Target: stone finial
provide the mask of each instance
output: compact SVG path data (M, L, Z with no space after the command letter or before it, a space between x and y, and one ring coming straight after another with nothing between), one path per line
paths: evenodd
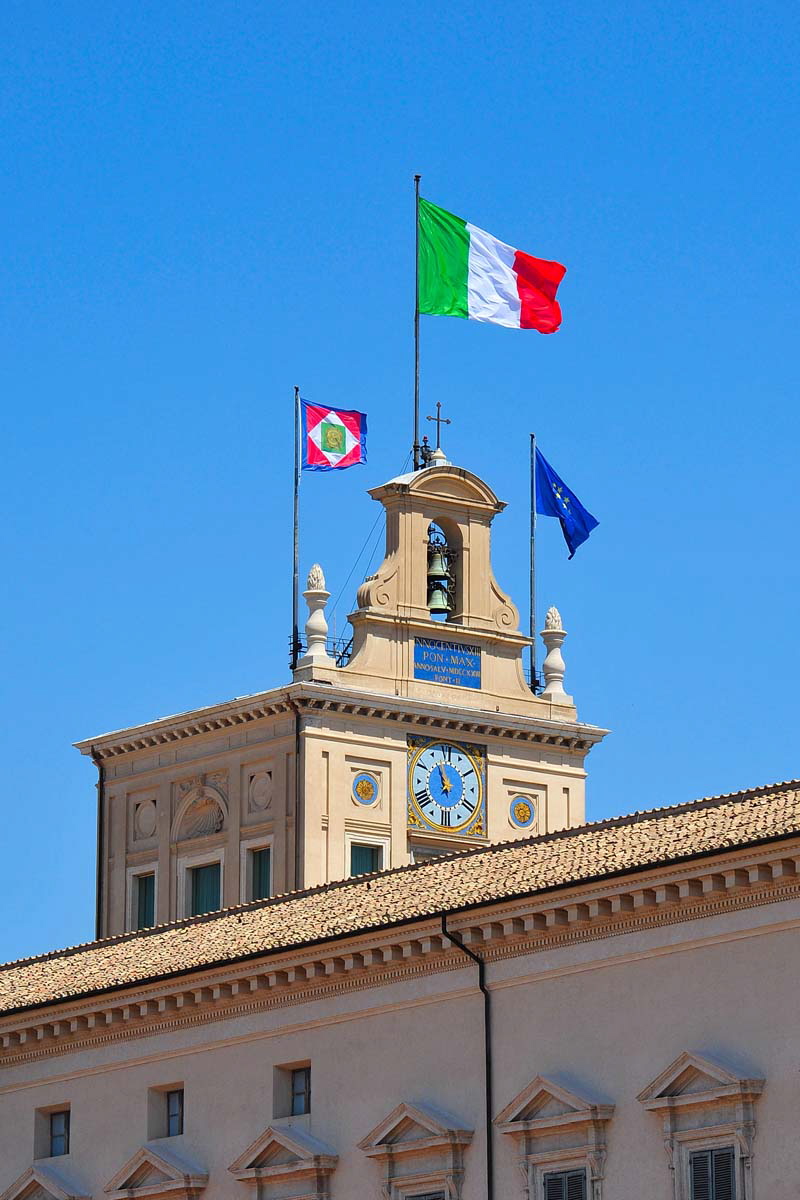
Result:
M313 564L308 574L306 586L308 590L321 591L325 590L326 586L325 579L321 566L318 564Z
M563 683L565 672L565 664L561 651L561 647L566 636L560 614L555 607L551 607L546 614L545 628L541 633L547 652L543 665L543 672L545 683L541 696L557 704L572 705L573 699L564 690Z
M327 652L327 642L328 626L324 611L331 594L325 589L325 581L323 571L319 564L314 564L308 574L307 587L303 594L308 606L309 614L305 625L306 643L306 652L297 664L298 669L317 666L329 668L335 666L335 661Z
M560 631L563 630L562 618L558 610L555 606L551 606L547 611L545 621L545 631L556 630Z

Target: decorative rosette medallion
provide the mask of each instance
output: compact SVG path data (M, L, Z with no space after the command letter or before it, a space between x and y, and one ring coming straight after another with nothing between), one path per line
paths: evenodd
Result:
M372 804L377 800L379 791L378 782L374 776L365 772L361 772L354 777L352 787L352 795L354 800L359 804L367 806Z

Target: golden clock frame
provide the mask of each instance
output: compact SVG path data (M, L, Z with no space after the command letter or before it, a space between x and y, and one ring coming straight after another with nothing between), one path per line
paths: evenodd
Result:
M407 735L407 827L410 832L419 832L438 835L452 841L462 838L483 838L487 837L486 806L486 749L468 742L446 738ZM453 830L436 825L427 820L414 799L412 784L413 768L423 751L431 745L450 745L462 752L472 761L478 781L479 798L475 813L467 825Z

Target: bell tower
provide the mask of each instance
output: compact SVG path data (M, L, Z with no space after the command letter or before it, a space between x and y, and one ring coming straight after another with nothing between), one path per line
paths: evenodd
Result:
M518 609L493 576L490 529L505 505L476 474L448 462L438 446L422 469L390 480L369 493L386 511L386 553L378 570L357 588L350 655L330 655L325 608L329 597L322 568L312 567L304 594L308 609L305 650L289 683L248 696L92 738L77 744L99 767L98 933L112 934L358 874L402 866L428 857L581 824L585 818L585 758L607 731L579 721L575 704L563 687L565 631L554 608L545 622L545 689L535 695L525 677L522 656L530 641L520 630Z
M358 588L356 610L349 617L353 630L353 650L347 666L301 669L294 676L344 683L395 695L500 712L554 717L552 701L535 696L524 677L523 650L531 643L519 630L519 611L497 582L492 569L490 543L492 521L506 507L489 486L471 471L449 464L437 450L429 467L393 479L368 493L386 510L386 552L379 569ZM558 715L575 720L575 709L569 701Z

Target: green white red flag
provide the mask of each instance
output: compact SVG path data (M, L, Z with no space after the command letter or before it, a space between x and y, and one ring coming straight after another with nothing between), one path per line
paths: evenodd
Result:
M456 216L420 197L418 207L419 252L418 257L418 304L420 313L462 317L514 328L535 329L542 333L554 333L561 324L561 309L556 300L557 289L567 269L562 264L534 257L512 247Z

